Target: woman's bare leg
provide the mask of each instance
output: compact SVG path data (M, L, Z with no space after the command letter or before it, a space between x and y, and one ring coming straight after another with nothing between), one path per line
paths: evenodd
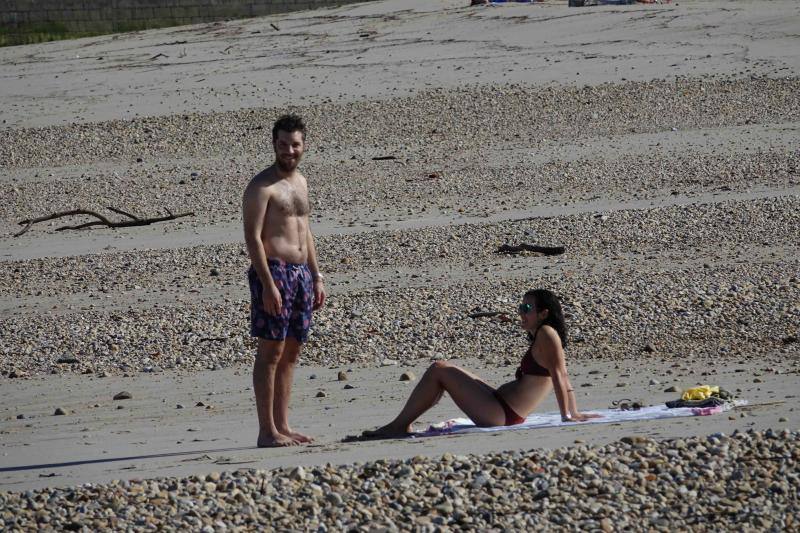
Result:
M374 431L364 431L363 436L370 437L404 436L412 432L412 423L420 416L436 404L444 392L448 392L460 409L478 425L487 426L504 424L505 413L493 394L491 388L473 374L443 361L437 361L428 368L412 392L405 406L392 422Z

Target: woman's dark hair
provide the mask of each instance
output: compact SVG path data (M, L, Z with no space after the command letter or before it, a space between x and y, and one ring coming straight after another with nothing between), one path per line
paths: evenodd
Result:
M293 114L288 114L280 117L273 125L272 134L273 142L278 138L278 131L285 131L292 134L295 131L300 131L302 135L303 139L305 139L306 133L306 127L301 117Z
M560 338L563 347L566 348L567 344L567 330L563 312L560 302L557 296L549 290L543 289L536 289L527 291L524 296L533 300L536 311L549 310L547 318L543 321L542 325L549 325L556 331ZM534 336L529 333L530 340L533 341Z

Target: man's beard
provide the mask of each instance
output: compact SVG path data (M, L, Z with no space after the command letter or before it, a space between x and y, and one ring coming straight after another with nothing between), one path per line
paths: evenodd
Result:
M296 169L300 159L299 157L293 159L288 162L283 160L282 158L278 157L276 160L276 164L282 172L291 172Z

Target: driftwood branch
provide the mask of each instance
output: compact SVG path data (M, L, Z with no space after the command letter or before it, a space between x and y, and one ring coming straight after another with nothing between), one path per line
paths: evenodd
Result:
M505 244L499 247L496 251L496 253L505 254L517 254L526 251L540 253L547 256L564 254L565 248L561 246L552 247L535 245L523 243L519 245L513 245Z
M141 219L137 216L122 210L111 206L107 206L106 208L114 212L128 217L134 220L139 220Z
M467 315L468 317L473 319L477 318L488 317L494 317L503 313L500 311L476 311L478 312L473 312Z
M108 209L128 217L132 220L125 220L118 222L112 221L100 214L94 211L83 209L78 209L56 213L36 218L23 220L17 223L24 226L22 230L14 235L15 238L25 233L36 223L77 215L84 215L93 216L99 220L84 223L74 226L63 226L58 228L54 231L75 230L96 226L104 226L112 228L117 228L150 225L154 223L172 220L179 218L190 216L194 216L194 212L188 212L175 215L167 209L168 216L145 218L141 218L116 208L108 207Z

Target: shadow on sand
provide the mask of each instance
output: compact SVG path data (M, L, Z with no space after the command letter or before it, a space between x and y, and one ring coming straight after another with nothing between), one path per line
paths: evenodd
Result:
M100 459L91 459L53 463L48 463L25 465L6 467L0 467L0 473L5 472L13 472L31 470L59 468L84 465L148 459L184 456L247 450L254 449L261 449L256 446L245 446L243 447L237 447L187 451L140 455L117 457L112 457Z

